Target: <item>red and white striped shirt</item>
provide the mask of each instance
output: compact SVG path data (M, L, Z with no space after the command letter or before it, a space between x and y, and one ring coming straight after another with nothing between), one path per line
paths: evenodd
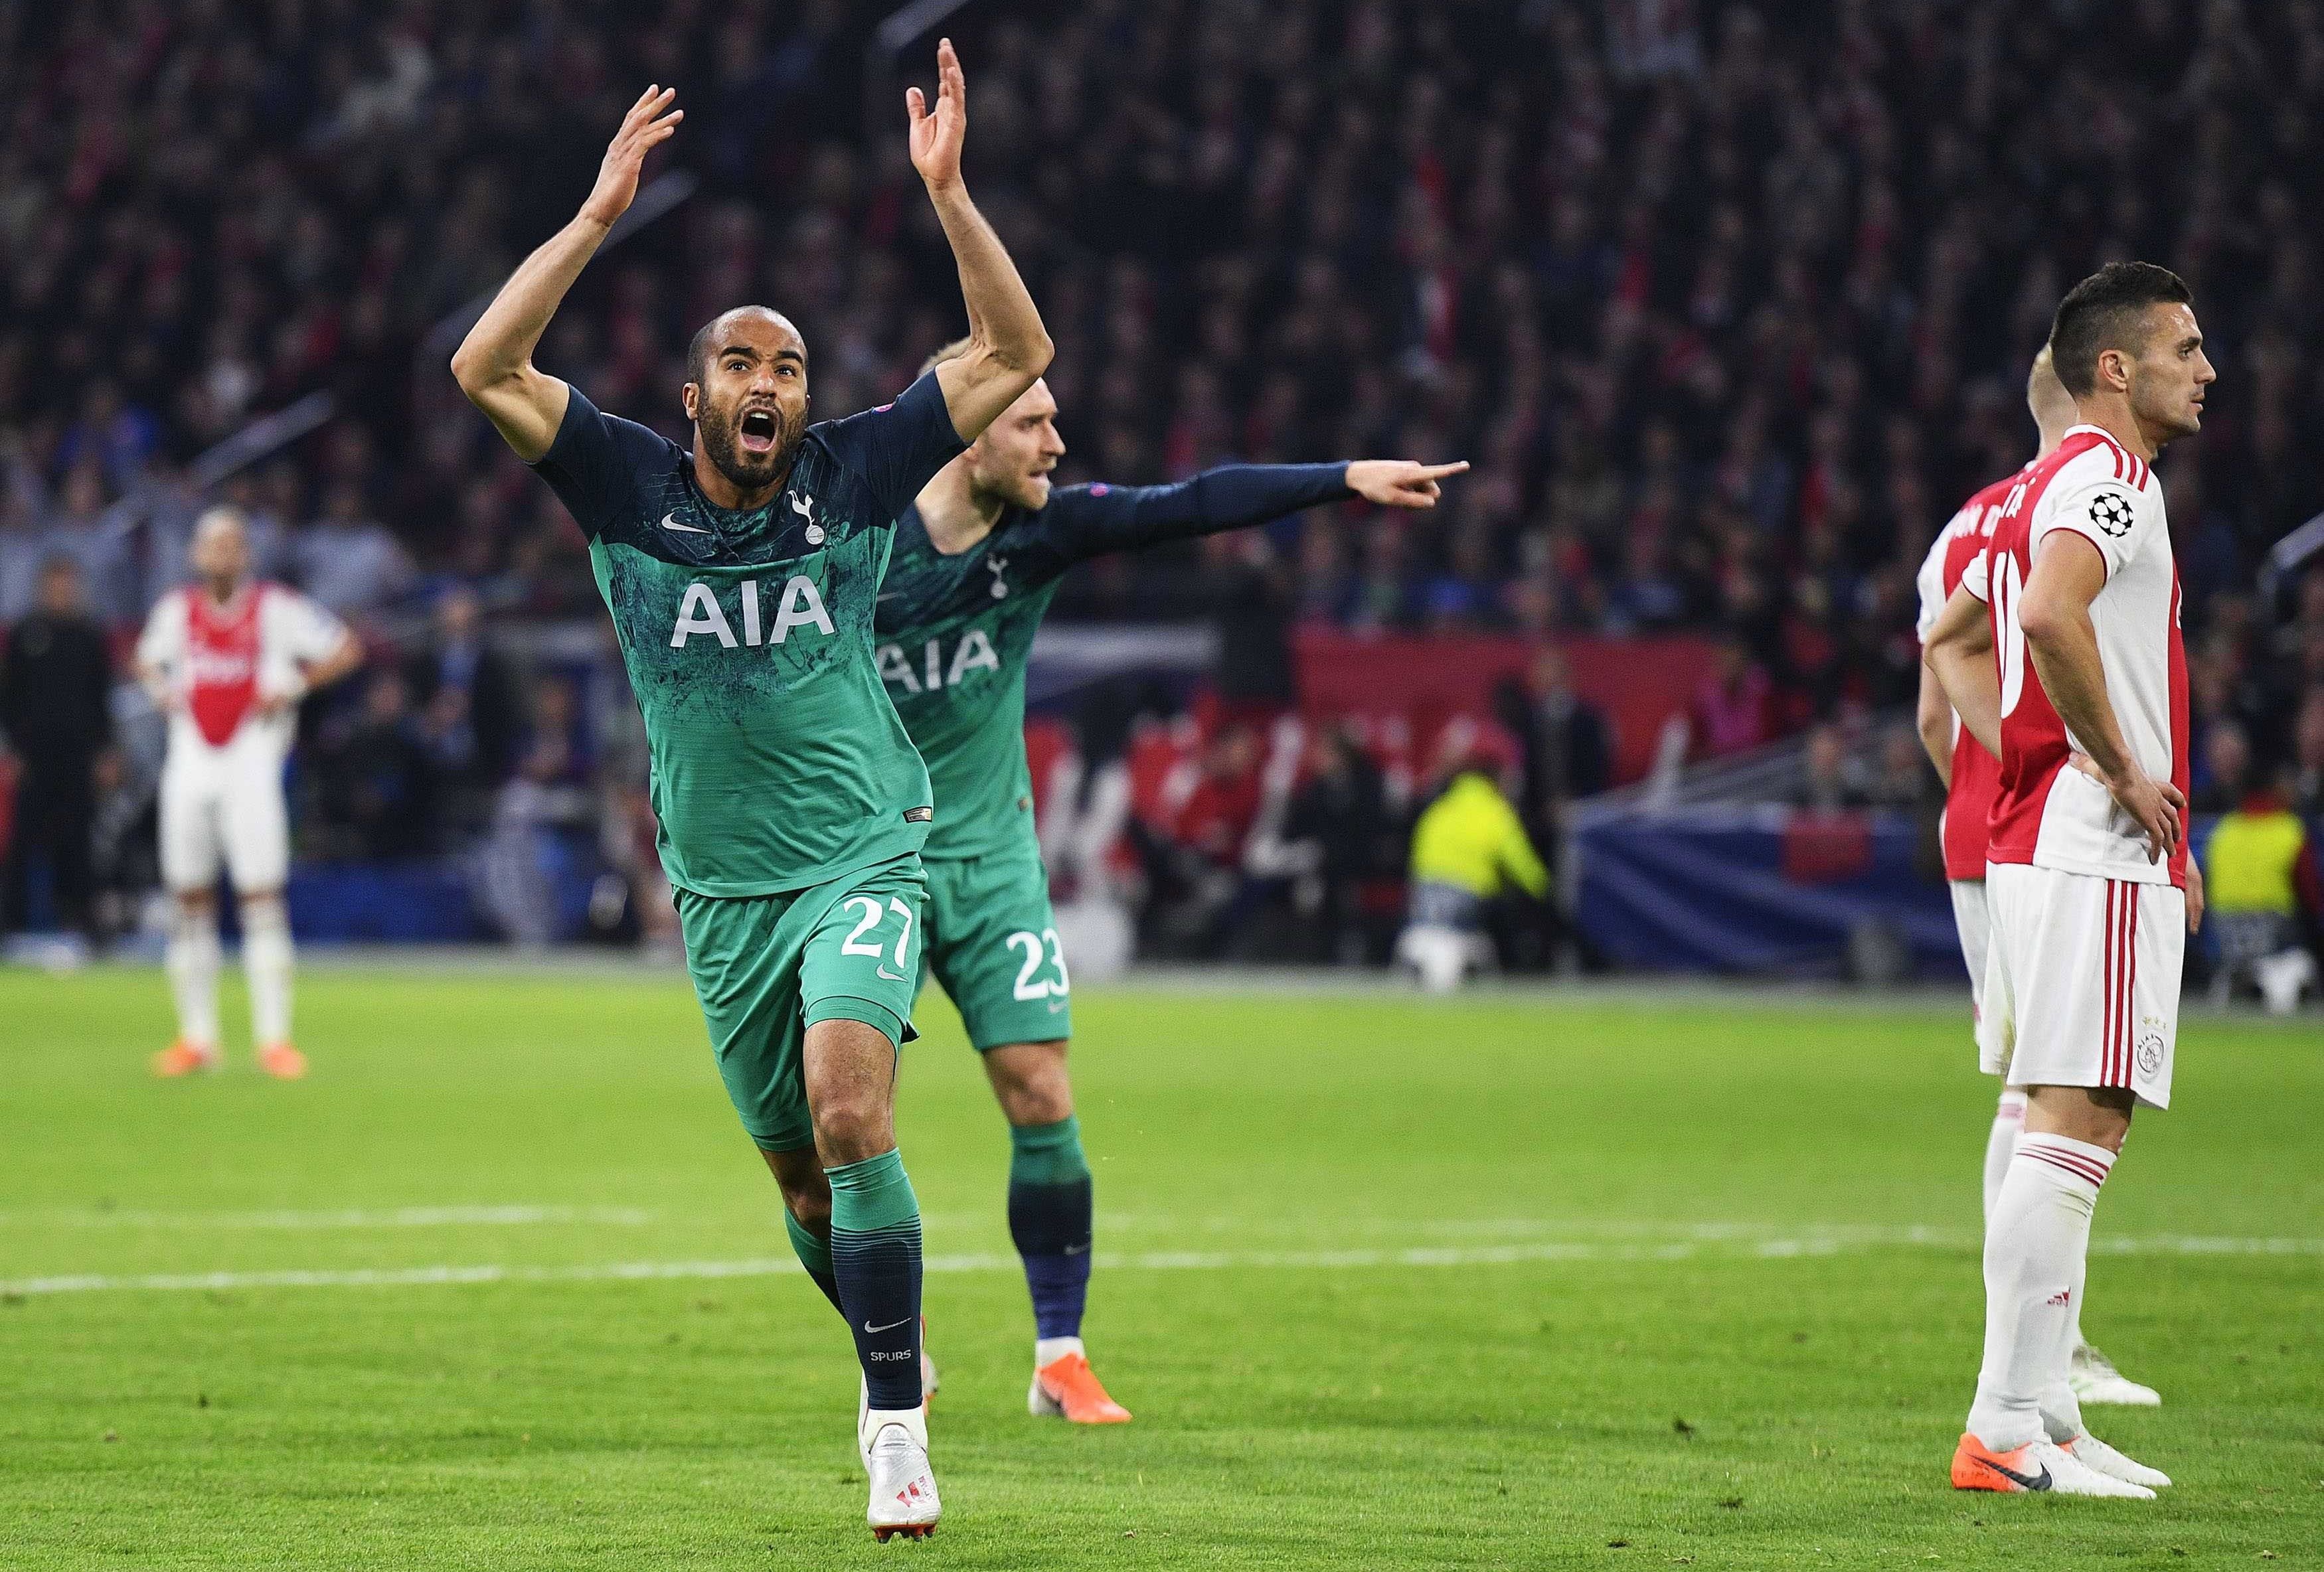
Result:
M2181 624L2180 588L2161 486L2148 464L2096 426L2077 425L2057 450L2013 484L1983 557L1964 575L1963 584L1989 605L2002 695L2000 784L1990 821L1989 862L2026 864L2128 882L2185 885L2185 847L2162 863L2149 861L2144 835L2100 783L2068 763L2070 751L2081 749L2043 690L2018 621L2018 604L2042 539L2053 529L2070 529L2088 538L2103 557L2107 578L2090 608L2108 698L2132 759L2151 777L2189 788L2189 689Z
M343 623L309 598L272 582L246 584L222 606L198 587L180 587L157 602L138 643L140 663L163 671L178 702L171 703L171 750L225 749L236 739L262 700L295 689L300 666L329 655L347 634ZM278 729L288 740L287 719Z

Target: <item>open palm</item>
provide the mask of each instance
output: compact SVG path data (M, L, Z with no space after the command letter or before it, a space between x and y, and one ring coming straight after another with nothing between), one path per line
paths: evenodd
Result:
M915 167L929 188L944 188L958 181L965 128L965 78L950 39L941 40L937 52L939 82L935 109L930 113L923 91L916 86L907 90L910 155Z

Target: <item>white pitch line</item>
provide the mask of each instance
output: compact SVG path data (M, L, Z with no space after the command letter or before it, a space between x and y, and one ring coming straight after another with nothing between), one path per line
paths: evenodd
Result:
M1113 1270L1361 1270L1448 1267L1558 1262L1668 1262L1720 1255L1766 1259L1819 1257L1880 1247L1969 1248L1978 1236L1960 1229L1851 1227L1758 1238L1677 1239L1656 1245L1565 1242L1472 1247L1272 1251L1098 1253L1095 1264ZM610 1263L545 1267L492 1264L328 1270L295 1269L125 1275L79 1274L0 1282L0 1295L21 1297L80 1292L226 1291L270 1288L377 1287L751 1278L787 1274L800 1270L794 1258L784 1256L724 1260ZM2160 1235L2107 1238L2093 1245L2107 1255L2324 1255L2324 1239ZM1021 1264L1016 1255L987 1253L929 1255L923 1266L931 1274L1016 1270Z
M317 1210L172 1211L114 1209L69 1209L0 1212L0 1225L78 1227L147 1227L172 1228L320 1230L479 1226L515 1227L569 1224L641 1226L656 1221L657 1213L639 1208L540 1205L455 1205Z

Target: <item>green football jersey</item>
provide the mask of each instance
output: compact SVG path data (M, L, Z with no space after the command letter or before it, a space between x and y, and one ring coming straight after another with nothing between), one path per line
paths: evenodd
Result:
M927 771L882 689L873 653L874 605L894 538L893 522L930 475L963 449L934 376L924 376L891 405L808 428L785 484L767 506L745 512L717 508L697 488L689 451L641 426L604 414L576 389L552 447L536 465L589 537L592 563L646 727L661 864L674 886L710 897L762 896L814 886L921 848L928 831L932 796Z
M1035 634L1068 567L1088 556L1255 524L1308 506L1346 498L1345 464L1222 466L1176 484L1155 487L1075 486L1057 489L1040 510L1007 508L986 538L962 553L937 552L915 506L898 519L895 550L877 605L878 672L909 735L928 764L936 812L924 856L952 859L984 855L1032 835L1032 792L1023 741L1026 676Z

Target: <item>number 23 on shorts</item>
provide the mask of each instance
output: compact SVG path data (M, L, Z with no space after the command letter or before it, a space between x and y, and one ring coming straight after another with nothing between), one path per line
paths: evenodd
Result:
M1004 943L1024 958L1014 985L1013 997L1019 1001L1066 997L1070 992L1070 983L1057 932L1053 926L1037 934L1028 929L1007 934ZM1045 961L1054 972L1054 979L1036 978Z
M913 910L899 897L889 896L883 906L878 897L856 894L846 897L842 906L856 912L860 917L839 948L842 954L873 957L879 975L894 981L910 976L909 947L916 924ZM893 975L887 970L888 952L878 932L890 911L901 920L892 948Z

